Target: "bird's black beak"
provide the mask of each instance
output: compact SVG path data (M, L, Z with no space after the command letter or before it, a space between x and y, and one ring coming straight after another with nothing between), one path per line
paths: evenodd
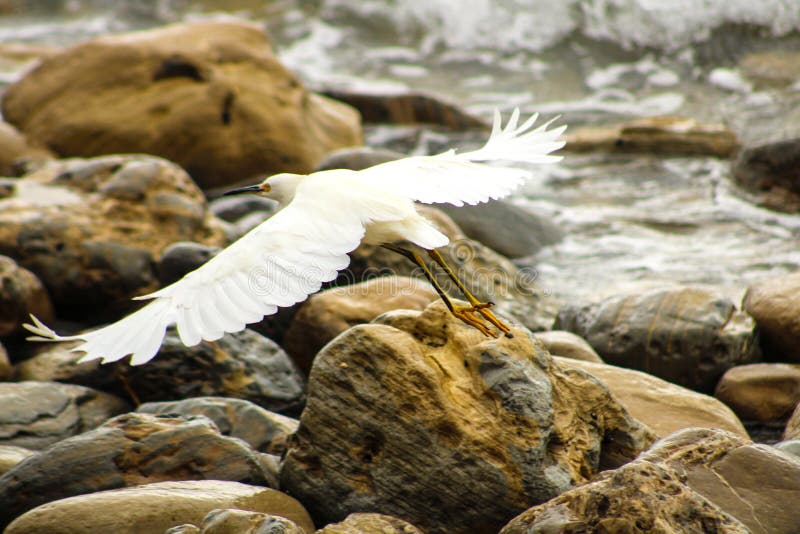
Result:
M223 193L223 196L235 195L239 194L248 193L255 193L263 191L263 187L259 184L248 186L227 191Z

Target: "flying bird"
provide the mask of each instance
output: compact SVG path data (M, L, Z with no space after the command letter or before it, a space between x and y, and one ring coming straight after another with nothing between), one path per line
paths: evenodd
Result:
M348 254L362 243L377 244L404 255L419 266L455 316L489 336L495 336L490 324L509 336L509 328L490 311L491 302L480 302L465 288L436 249L447 245L450 240L415 210L415 203L475 204L507 196L532 176L530 170L486 163L500 161L536 164L556 162L560 157L549 154L565 145L560 138L566 126L548 129L552 121L534 129L537 113L520 125L518 108L503 128L499 112L495 111L492 131L486 144L477 150L459 153L452 149L434 156L414 156L376 165L360 171L342 169L319 171L306 175L286 173L270 176L259 184L235 190L228 193L252 192L276 200L283 208L200 267L169 286L135 299L151 301L139 310L107 326L78 335L60 336L32 315L32 323L23 326L35 335L27 339L37 341L84 341L71 350L85 352L80 362L99 359L105 364L131 355L130 365L144 364L157 354L169 326L175 325L181 341L188 346L219 339L226 333L237 332L282 308L304 300L350 264ZM405 240L425 251L447 273L468 300L468 307L451 301L434 278L419 251L395 244Z

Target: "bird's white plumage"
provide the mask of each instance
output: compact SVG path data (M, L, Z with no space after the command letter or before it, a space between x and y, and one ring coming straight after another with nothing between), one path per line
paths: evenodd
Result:
M290 201L284 208L196 270L176 282L140 299L151 299L146 306L109 326L74 336L59 336L34 317L34 324L24 326L36 336L28 339L47 341L83 340L74 350L86 352L81 361L100 359L104 362L116 361L131 353L133 365L147 362L158 352L168 326L175 324L182 343L191 346L203 340L213 341L228 333L237 331L282 307L295 304L320 289L322 283L332 280L350 263L347 255L364 240L377 243L405 238L428 250L446 245L448 239L417 213L412 202L474 204L508 195L530 176L530 171L512 167L486 165L490 160L545 164L560 159L548 154L564 145L559 139L566 126L546 130L549 123L532 130L536 114L518 127L519 111L515 110L505 128L496 112L491 137L481 149L459 154L452 150L439 155L404 158L359 171L339 170L318 172L305 176L292 175Z

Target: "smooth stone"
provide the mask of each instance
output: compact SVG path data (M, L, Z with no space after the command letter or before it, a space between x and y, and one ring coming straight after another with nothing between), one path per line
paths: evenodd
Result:
M800 402L795 408L788 421L785 427L783 438L785 440L795 439L800 438Z
M0 445L0 476L6 473L25 459L36 454L36 452L22 447L7 445Z
M170 245L164 250L157 266L157 272L158 280L161 286L166 286L177 281L190 272L198 268L204 264L210 259L220 252L220 248L192 242L178 242Z
M0 120L0 176L16 176L20 168L20 163L31 160L36 161L44 161L53 158L53 154L45 148L31 144L25 135L20 132L12 125L4 121Z
M306 534L307 531L301 528L294 522L283 517L257 512L229 508L212 510L204 519L199 530L200 534Z
M743 299L743 309L754 318L759 330L759 338L765 359L772 361L800 363L800 347L797 342L800 337L800 271L759 281L749 287Z
M376 513L351 513L345 520L338 523L329 524L317 531L317 534L355 534L370 533L393 534L422 534L422 531L404 520L394 517Z
M22 324L30 320L29 315L33 314L46 323L52 321L54 317L54 310L48 294L41 281L31 272L18 264L11 258L0 255L0 337L25 333Z
M233 223L238 221L244 217L253 213L265 213L272 214L276 212L278 208L278 203L274 200L251 194L241 194L243 195L225 196L217 198L209 202L209 211L221 219ZM250 180L255 184L258 180Z
M196 481L161 482L77 496L45 504L34 509L17 518L3 534L30 534L35 532L67 534L104 533L124 534L159 533L179 524L201 524L206 515L214 509L229 508L259 512L284 517L294 522L307 533L314 532L314 525L301 504L291 497L273 489L229 481L211 480Z
M716 387L715 396L731 408L744 422L756 422L764 424L778 423L785 424L800 401L800 364L763 363L738 366L730 369L725 373Z
M6 349L2 343L0 343L0 381L4 381L10 379L14 372L14 370L9 358L8 353Z
M797 457L800 461L800 439L790 439L775 444L774 447L782 452Z
M782 50L778 49L759 52L752 52L744 55L740 62L741 71L747 78L755 82L758 88L784 88L793 84L800 78L800 56L796 50Z
M602 359L586 340L579 336L571 332L560 330L550 330L552 331L538 332L534 335L541 341L552 355L567 358L588 361L598 363L603 363Z
M316 168L315 171L331 170L338 169L348 169L358 171L380 164L406 157L406 154L392 150L369 147L349 147L332 152L325 157Z
M0 382L0 444L17 446L35 450L41 450L64 439L95 428L111 417L129 410L129 405L120 398L82 386L49 382Z
M800 212L800 181L795 170L800 164L800 138L791 138L743 148L732 165L732 177L737 184L753 195L756 203L768 208L783 212L794 213Z

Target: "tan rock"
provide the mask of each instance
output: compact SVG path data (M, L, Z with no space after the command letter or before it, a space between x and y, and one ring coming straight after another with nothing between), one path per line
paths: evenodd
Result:
M29 315L33 314L46 323L52 322L54 317L54 310L48 294L41 282L33 273L17 264L13 259L0 255L0 337L11 335L18 335L25 332L21 325L30 320ZM4 375L0 369L0 376Z
M726 430L744 438L748 437L747 431L730 408L715 398L679 386L642 372L600 363L571 360L553 357L565 366L577 367L593 375L603 382L624 407L638 420L646 424L660 436L665 436L681 429L695 427L716 428Z
M227 21L180 24L147 31L100 37L73 47L48 58L18 82L8 88L1 103L4 116L33 140L41 143L63 156L92 156L115 153L147 153L167 158L184 167L203 188L228 184L255 175L287 171L308 172L331 150L361 144L360 114L345 104L311 93L277 59L263 30L254 24Z
M795 408L786 425L784 432L783 439L785 440L800 439L800 402Z
M743 57L740 63L741 70L745 76L756 83L758 87L775 88L780 88L788 86L800 79L800 54L794 50L769 50L764 52L755 52L747 54Z
M794 362L800 363L800 345L797 341L800 337L800 271L790 274L767 279L755 283L749 287L743 301L743 309L754 318L758 326L761 344L764 351L765 358L773 361Z
M6 445L0 445L0 476L1 476L10 470L24 459L35 454L37 452L21 447Z
M281 468L281 487L305 503L320 523L342 520L348 513L367 510L399 517L429 532L493 532L531 503L547 500L596 474L599 469L615 467L631 459L654 438L650 431L631 417L597 379L578 369L565 367L552 359L541 344L520 328L513 329L514 338L490 339L454 318L438 300L421 312L403 310L384 314L372 324L355 326L336 338L318 354L309 378L308 401Z
M372 513L352 513L343 521L338 523L326 525L323 529L318 530L316 534L355 534L370 533L393 534L421 534L421 531L409 523L400 519L382 514Z
M1 342L0 345L0 382L8 379L12 376L13 372L13 368L10 362L7 351Z
M376 273L379 277L356 284L338 287L326 290L311 296L300 308L289 327L283 339L283 346L295 362L307 373L318 351L330 341L342 332L355 325L370 322L382 313L397 309L422 310L431 302L439 298L432 286L426 282L418 279L402 276L380 276Z
M233 509L217 509L211 511L204 519L200 529L200 534L306 534L307 531L301 528L295 523L287 518L258 512Z
M731 408L744 421L767 424L774 423L785 423L800 400L800 364L788 364L766 363L734 367L726 372L721 379L714 395Z
M112 532L120 534L158 533L181 523L200 524L210 511L219 508L231 508L254 511L287 518L303 528L306 533L314 532L314 526L307 513L296 500L276 490L227 481L208 480L204 481L162 482L77 496L45 504L26 513L15 520L6 530L4 534L28 534L36 532L58 532L62 534L83 534L89 532Z
M538 339L543 342L548 351L553 355L573 359L588 361L598 363L603 363L602 359L586 340L571 332L558 330L551 330L553 331L539 332L535 334Z
M17 167L17 163L21 161L41 161L53 158L53 154L46 149L31 144L28 139L13 126L0 120L0 176L11 176L16 174Z

